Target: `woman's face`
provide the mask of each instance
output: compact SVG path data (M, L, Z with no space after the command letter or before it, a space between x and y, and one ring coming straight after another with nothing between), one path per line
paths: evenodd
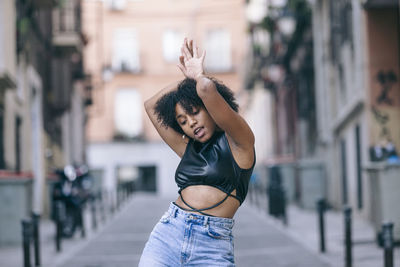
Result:
M207 141L211 138L214 133L216 129L216 124L207 111L204 107L193 108L193 114L188 114L178 102L175 108L176 119L181 128L187 136L193 139L203 143Z

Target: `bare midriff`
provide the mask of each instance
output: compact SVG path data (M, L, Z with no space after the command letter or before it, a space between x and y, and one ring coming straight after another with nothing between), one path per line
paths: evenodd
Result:
M186 203L197 209L207 208L217 203L226 197L226 193L214 187L205 185L194 185L188 187L181 191L181 194L184 199ZM228 218L233 218L233 217L240 205L240 203L235 197L229 196L225 201L216 207L208 210L204 210L204 213L214 216ZM180 195L175 202L179 206L186 209L190 209L182 200ZM191 213L200 214L199 212L194 211L190 211ZM231 194L236 196L236 189Z

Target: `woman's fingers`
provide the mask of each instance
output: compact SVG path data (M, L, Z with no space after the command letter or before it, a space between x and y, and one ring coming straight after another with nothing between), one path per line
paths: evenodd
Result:
M185 60L187 60L191 58L192 57L190 52L188 48L188 45L187 38L185 38L184 41L183 45L181 49L182 55L183 55Z
M183 67L185 65L184 62L184 57L182 56L179 57L180 65L181 63Z
M206 50L203 50L203 52L200 58L202 63L203 63L206 55Z
M180 63L177 64L177 65L180 70L181 70L184 75L185 73L185 69L184 65L183 65Z
M184 62L192 58L199 58L203 63L206 54L205 49L200 57L199 49L197 46L197 45L196 41L192 40L188 40L186 37L184 40L184 42L181 48L181 52L182 56L180 58L182 65L186 66L185 65Z
M192 46L193 56L197 58L198 56L198 49L197 44L194 40L192 43Z
M190 40L189 43L188 47L191 55L194 56L194 52L193 49L194 45L194 41L192 40Z
M177 65L178 67L182 72L186 77L186 68L184 62L184 58L185 57L181 56L179 58L179 63Z
M184 60L188 60L190 58L188 54L187 49L185 46L185 44L181 49L181 53L184 58Z

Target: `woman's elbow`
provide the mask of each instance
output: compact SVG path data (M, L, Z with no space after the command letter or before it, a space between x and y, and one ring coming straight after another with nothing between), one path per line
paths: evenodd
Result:
M197 94L200 96L198 97L205 96L216 90L215 84L211 80L207 78L203 78L203 79L197 82L197 87L196 85Z
M151 98L148 99L144 101L144 105L145 109L148 109L152 107L153 106L152 102L153 102Z

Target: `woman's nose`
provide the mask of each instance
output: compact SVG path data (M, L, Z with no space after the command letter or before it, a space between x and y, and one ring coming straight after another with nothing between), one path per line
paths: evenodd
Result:
M195 118L191 117L189 117L188 122L189 120L189 124L192 128L197 122L197 120Z

